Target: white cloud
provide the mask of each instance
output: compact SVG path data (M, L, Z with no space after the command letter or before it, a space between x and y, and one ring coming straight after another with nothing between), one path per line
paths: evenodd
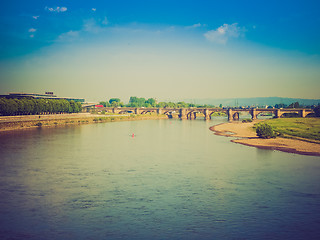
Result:
M203 26L199 23L195 24L194 24L190 26L187 26L184 28L188 29L197 28Z
M96 11L96 8L94 8L90 9L94 12Z
M61 7L60 10L60 12L64 12L68 10L67 9L66 7Z
M83 31L97 33L101 32L102 28L97 25L95 20L93 19L88 19L90 20L86 20L83 26Z
M33 19L37 20L39 17L40 16L32 16Z
M30 32L36 32L37 30L38 29L31 28L27 31Z
M205 37L208 41L213 42L220 44L226 44L229 38L238 38L243 31L244 33L244 29L240 29L242 28L238 27L238 23L234 23L230 25L228 24L224 24L215 30L213 30L209 31L204 34Z
M58 41L69 42L74 40L79 37L79 31L71 31L73 30L70 31L62 34L58 37Z
M89 32L97 34L98 33L104 32L106 28L105 25L107 25L109 22L107 18L106 16L101 22L101 19L97 19L99 20L97 21L94 19L93 18L85 20L84 23L82 30L82 31Z
M67 8L66 7L62 7L50 8L46 6L45 9L46 10L52 12L66 12L67 10Z
M77 31L71 31L64 33L61 34L56 41L63 42L63 41L68 42L73 41L82 36L87 32L87 33L91 33L96 34L102 33L106 31L107 27L105 27L109 22L106 16L102 21L102 19L98 19L97 21L93 18L85 20L83 25L81 29Z

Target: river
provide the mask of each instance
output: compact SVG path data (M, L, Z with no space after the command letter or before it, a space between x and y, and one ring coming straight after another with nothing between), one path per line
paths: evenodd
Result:
M209 130L210 126L226 121L226 118L216 117L212 121L194 120L152 120L104 123L76 126L34 129L0 134L0 239L315 239L320 236L320 157L305 156L275 151L258 149L229 142L230 138L215 135Z

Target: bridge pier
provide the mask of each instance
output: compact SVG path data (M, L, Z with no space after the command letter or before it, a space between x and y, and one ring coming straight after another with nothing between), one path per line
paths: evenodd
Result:
M275 116L276 118L280 118L281 116L281 110L280 109L276 109L275 112Z
M196 112L190 112L187 114L187 118L191 120L197 119L196 118Z
M138 114L136 115L141 114L141 112L139 108L135 108L135 114Z
M181 120L187 119L187 116L186 109L182 108L180 110L180 115L179 116Z
M228 116L228 121L232 121L233 119L233 112L231 108L229 108L227 112Z
M204 112L205 120L210 120L210 116L209 111L208 109L204 109Z
M257 115L255 107L254 109L253 107L250 111L251 117L252 115L252 120L253 120L257 119Z
M162 114L162 109L160 108L157 109L157 114Z
M299 111L300 115L299 113L300 117L304 118L305 116L306 118L307 113L306 113L305 109L303 109Z

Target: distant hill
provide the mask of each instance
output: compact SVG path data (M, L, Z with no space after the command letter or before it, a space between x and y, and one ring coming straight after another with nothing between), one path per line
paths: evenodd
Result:
M192 103L202 105L208 104L218 106L221 104L226 107L239 106L264 106L268 105L269 106L273 106L276 104L281 104L290 105L290 104L295 102L299 102L300 105L316 105L320 104L320 99L308 99L292 98L270 97L259 97L255 98L230 98L216 99L212 98L200 99L188 99L182 100L189 103Z

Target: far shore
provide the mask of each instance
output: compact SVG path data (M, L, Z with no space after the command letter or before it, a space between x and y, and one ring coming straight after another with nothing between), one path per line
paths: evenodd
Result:
M260 120L256 120L249 123L236 122L232 122L224 123L210 127L210 130L214 131L216 135L231 137L237 138L231 141L232 142L263 149L278 150L280 151L292 153L304 155L320 156L320 143L313 142L300 140L296 139L291 139L278 137L273 139L264 139L257 137L255 132L252 126Z
M106 122L128 121L141 120L156 119L160 119L167 118L167 115L149 114L143 115L125 114L105 115L101 114L79 113L73 113L71 114L59 114L37 115L8 116L0 116L0 132L8 132L17 130L21 130L32 129L41 127L53 127L71 125L75 125Z

